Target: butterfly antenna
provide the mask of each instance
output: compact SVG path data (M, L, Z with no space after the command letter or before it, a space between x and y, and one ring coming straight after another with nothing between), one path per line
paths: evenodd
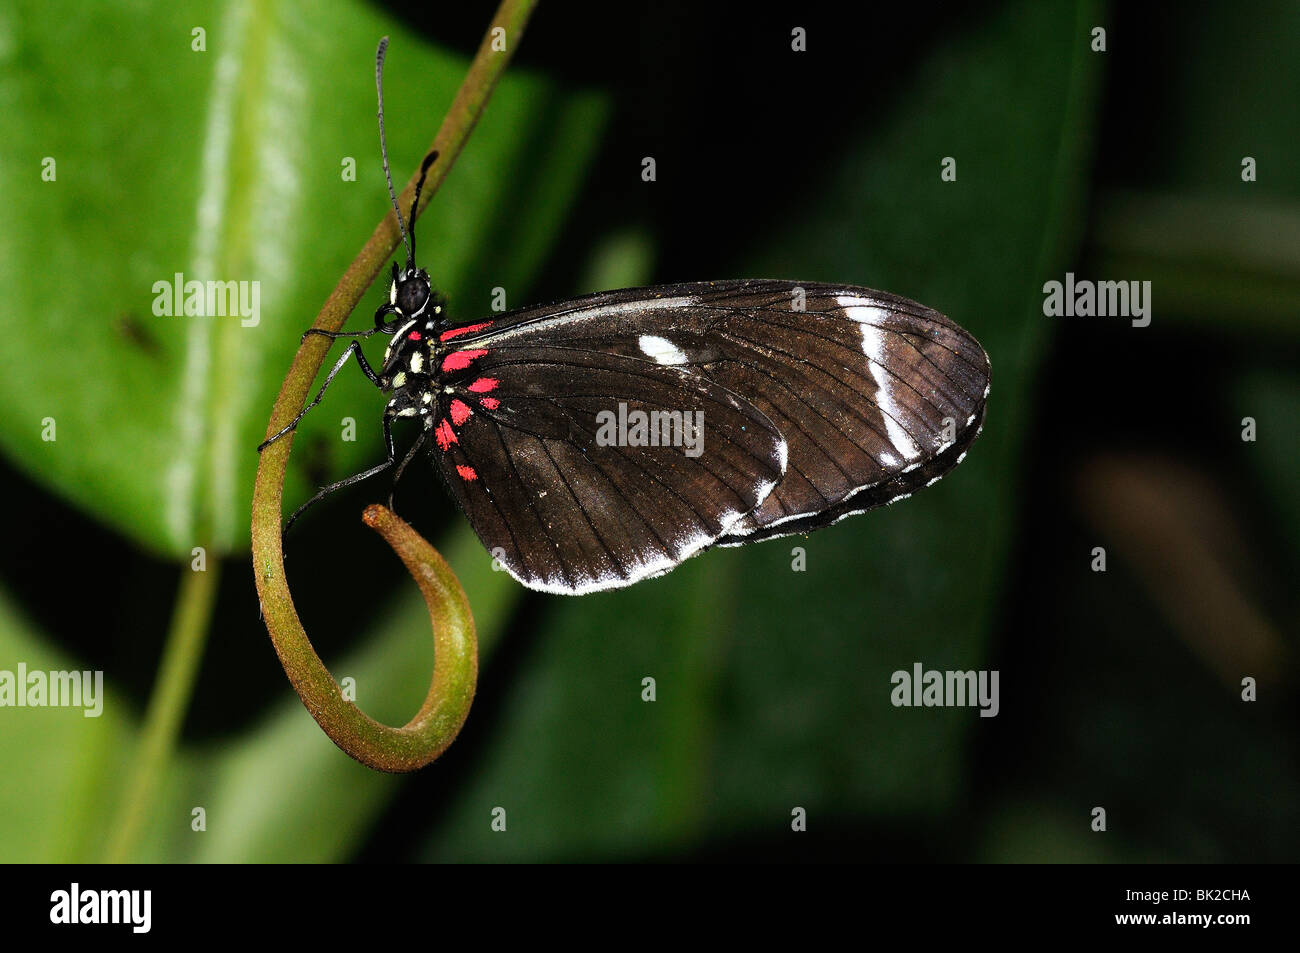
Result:
M438 159L439 155L438 150L432 150L423 161L410 210L407 232L409 233L411 242L411 263L414 264L414 255L416 244L416 236L414 230L414 220L418 208L420 195L430 166Z
M414 261L412 245L407 232L393 186L386 148L382 76L388 41L388 37L384 36L379 43L376 60L376 80L379 106L378 115L382 157L387 186L407 253L408 268L413 267Z

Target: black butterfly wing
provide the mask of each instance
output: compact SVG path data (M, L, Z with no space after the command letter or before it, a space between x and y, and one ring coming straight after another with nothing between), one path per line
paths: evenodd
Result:
M755 407L785 438L788 460L784 477L769 495L716 542L731 545L814 529L872 507L886 504L938 479L959 462L979 431L989 387L989 362L973 336L938 312L898 296L856 287L762 279L674 285L606 292L557 305L520 310L483 326L468 339L480 348L548 346L634 359L688 372L721 386Z
M546 591L575 594L619 587L664 572L715 543L765 499L783 475L786 444L762 413L718 384L688 371L618 354L533 342L473 341L444 357L433 450L446 481L486 548L524 585ZM638 413L663 415L659 447L609 439L610 416L631 419ZM674 414L702 414L702 434L673 430Z

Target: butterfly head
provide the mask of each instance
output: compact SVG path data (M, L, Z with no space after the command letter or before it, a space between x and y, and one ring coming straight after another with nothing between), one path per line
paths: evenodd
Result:
M441 303L439 298L432 290L428 273L409 264L404 270L400 270L394 261L389 298L389 305L392 313L400 319L408 320L427 316L431 319L441 313Z
M389 319L384 326L393 336L385 353L384 366L380 376L388 386L402 387L402 380L397 379L397 371L405 369L416 375L426 375L431 343L442 320L443 300L432 288L427 272L409 265L402 271L394 262L388 303L380 308L377 320L383 315Z

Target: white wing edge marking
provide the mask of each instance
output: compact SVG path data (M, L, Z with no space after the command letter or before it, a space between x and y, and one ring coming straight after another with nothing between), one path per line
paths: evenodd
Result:
M749 511L727 511L718 515L722 530L719 534L697 533L681 546L679 556L663 555L635 566L631 575L627 577L612 574L581 580L573 587L544 580L528 580L520 576L511 565L503 560L502 564L511 577L527 588L552 594L567 595L579 595L626 587L646 579L664 575L730 533L732 529ZM779 481L760 481L755 487L757 498L756 509L772 491ZM779 445L783 473L787 450L786 443L783 438Z
M898 497L884 503L858 509L854 509L839 515L829 523L816 529L820 530L838 524L844 520L890 504L911 495L910 491L906 496ZM761 529L766 530L802 516L810 516L816 514L802 514L796 516L780 519L764 527L757 527L741 532L734 532L727 535L734 537L751 535ZM949 473L965 459L968 451L963 451L954 463L952 467L928 481L924 486L932 486ZM798 535L806 535L817 530L809 530L803 531L796 530L786 533L780 533L765 537L759 542L766 542ZM715 544L720 548L732 548L749 544L749 540L741 539L728 542L719 542ZM859 493L879 484L871 484L856 491L844 499L850 500ZM972 440L978 437L982 430L982 425Z

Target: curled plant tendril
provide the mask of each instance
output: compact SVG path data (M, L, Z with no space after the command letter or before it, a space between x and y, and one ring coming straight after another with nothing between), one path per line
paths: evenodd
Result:
M477 675L477 649L476 632L467 597L457 577L438 552L393 512L380 505L371 505L364 512L363 521L383 537L404 562L424 596L432 622L437 665L423 706L407 725L397 730L393 739L400 758L396 770L411 770L427 764L440 755L457 735L467 716L475 691ZM412 742L409 752L402 747L407 738ZM372 765L389 771L395 769L385 765ZM352 753L332 734L335 741Z
M291 605L283 606L293 617L273 620L268 609L267 621L276 651L302 701L327 735L346 753L371 768L391 772L411 772L435 760L453 741L468 715L477 680L477 645L475 628L465 592L448 564L427 541L387 508L374 504L364 511L363 521L381 535L404 562L425 599L433 626L436 666L425 702L410 722L398 729L375 721L342 696L342 690L314 650Z
M473 622L464 590L442 557L403 521L384 507L370 506L363 520L381 534L405 563L428 603L435 643L435 672L424 705L408 724L398 729L376 722L343 697L339 686L317 655L297 615L285 577L281 541L282 489L293 437L292 432L261 452L253 497L252 537L256 584L267 628L283 667L307 709L330 738L350 756L377 770L400 772L415 770L437 758L456 736L468 713L477 679L477 646ZM429 151L439 152L413 215L419 216L446 176L485 107L495 85L518 44L537 0L502 0ZM337 332L396 249L400 233L395 215L389 212L345 272L312 327ZM292 420L303 404L328 350L328 341L317 335L305 336L281 388L267 430L268 438ZM399 200L400 207L411 207L418 171L407 184Z
M377 771L402 772L416 770L437 758L453 741L467 717L475 691L477 672L477 644L474 624L465 592L447 562L410 526L385 507L373 504L363 513L363 521L382 536L404 562L425 599L433 626L436 666L427 697L417 714L401 729L376 722L342 696L340 688L312 648L300 625L287 631L288 639L273 637L276 648L296 690L322 729L344 752Z

